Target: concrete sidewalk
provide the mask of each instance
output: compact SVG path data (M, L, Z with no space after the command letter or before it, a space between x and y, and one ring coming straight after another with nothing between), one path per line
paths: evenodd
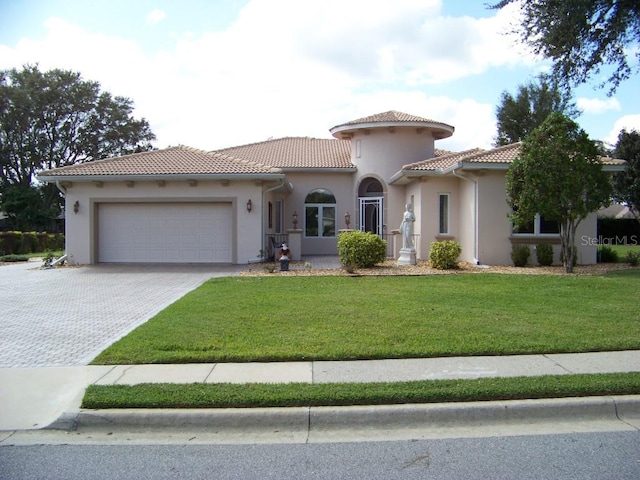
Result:
M623 351L573 354L526 355L389 360L250 363L219 363L213 364L96 366L37 368L0 368L0 431L26 430L44 428L61 417L78 418L80 403L86 387L92 384L103 385L131 385L143 383L270 383L389 382L422 380L554 375L591 373L640 372L640 351ZM83 419L91 418L91 412L85 412ZM246 409L238 414L249 415ZM640 406L640 396L634 405Z

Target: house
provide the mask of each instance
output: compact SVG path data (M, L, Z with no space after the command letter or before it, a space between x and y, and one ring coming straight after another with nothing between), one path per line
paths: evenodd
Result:
M336 255L339 230L350 228L373 232L388 240L389 255L397 257L400 244L394 232L401 223L405 204L412 204L416 217L414 232L418 258L427 259L432 241L450 239L461 242L461 260L481 264L511 264L510 254L513 243L553 243L559 251L557 226L536 217L530 226L515 232L508 218L504 178L510 163L518 155L520 143L489 150L475 149L459 152L436 150L436 141L454 135L454 126L393 110L340 124L330 129L333 139L287 137L209 152L182 146L95 161L42 172L39 176L40 181L55 182L66 197L66 247L69 263L82 264L105 262L182 263L248 263L263 255L271 258L277 245L286 240L295 261L305 255ZM579 245L579 263L596 263L596 246L590 242ZM596 213L582 222L577 237L596 237ZM603 168L611 172L624 168L622 160L602 159Z

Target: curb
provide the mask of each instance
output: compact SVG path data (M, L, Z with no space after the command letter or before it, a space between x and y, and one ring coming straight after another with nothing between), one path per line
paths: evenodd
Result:
M46 428L56 430L102 429L143 430L190 430L199 431L254 432L295 431L320 432L354 430L434 429L463 427L467 428L503 425L520 425L540 423L615 422L624 424L633 429L640 430L640 394L631 396L595 397L452 403L330 407L303 407L236 409L127 409L87 410L65 414Z

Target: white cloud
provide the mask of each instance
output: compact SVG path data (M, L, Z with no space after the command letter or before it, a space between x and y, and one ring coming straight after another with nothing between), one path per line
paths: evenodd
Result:
M636 130L636 131L640 132L640 114L633 114L631 115L626 115L618 119L614 124L608 135L604 140L607 144L614 146L617 142L618 136L621 130L625 129L628 131Z
M158 10L156 9L149 13L149 14L146 19L147 24L155 25L157 24L166 18L166 14L164 11Z
M425 95L423 87L481 73L493 67L534 64L535 60L504 35L518 13L511 5L484 19L441 17L441 0L352 0L299 1L295 0L252 0L241 11L235 23L223 31L173 37L173 45L153 54L146 53L134 40L96 34L61 19L48 19L45 34L41 40L23 40L14 48L0 47L0 67L9 68L39 62L42 69L63 68L81 71L85 79L100 81L103 89L135 100L136 115L146 117L158 138L158 147L181 143L209 150L273 137L302 135L329 137L328 129L341 122L393 108L455 125L455 136L439 143L440 148L457 149L490 146L495 130L494 106L469 100ZM161 21L164 14L155 10L148 18Z
M577 99L576 104L579 109L588 114L600 114L610 110L618 111L622 108L619 102L616 98L609 98L605 100L597 98L586 98L582 97Z

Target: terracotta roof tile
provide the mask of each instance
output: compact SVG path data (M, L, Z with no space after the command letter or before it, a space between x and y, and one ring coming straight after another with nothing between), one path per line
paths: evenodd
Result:
M404 166L402 170L425 171L438 171L445 170L460 162L463 158L485 151L481 149L477 148L461 152L444 152L443 150L440 156L436 151L436 157L434 158Z
M392 111L384 112L372 115L354 120L338 125L332 128L343 126L367 123L378 123L401 122L437 123L442 123L437 121L393 110Z
M269 164L274 167L285 169L312 168L340 168L350 169L355 168L350 159L351 151L351 145L349 141L332 139L321 139L306 137L286 137L267 141L217 150L218 154L226 154L245 159Z
M281 173L280 170L268 165L237 158L228 155L212 153L184 146L178 146L164 149L151 151L94 161L46 171L40 173L39 177L58 176L66 176L70 177L81 176L141 175L197 174L252 174Z

